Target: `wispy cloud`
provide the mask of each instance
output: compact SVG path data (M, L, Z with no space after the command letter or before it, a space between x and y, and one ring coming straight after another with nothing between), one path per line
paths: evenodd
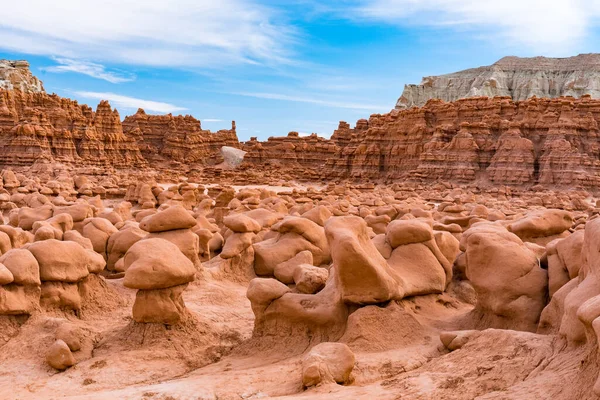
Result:
M11 2L10 11L0 14L0 48L22 53L57 56L66 58L91 60L95 62L174 67L214 67L242 63L282 63L288 61L290 44L296 42L294 29L278 22L280 18L276 10L257 3L258 0L145 0L141 6L138 0L108 0L98 3L75 0L22 0Z
M59 65L41 68L41 70L57 73L61 73L70 72L82 74L113 83L120 83L132 81L136 78L132 74L115 71L109 71L103 65L91 62L79 60L75 60L67 58L53 57L53 60L57 62Z
M496 45L502 43L546 55L568 55L590 35L593 22L600 17L600 0L513 0L491 1L455 0L352 0L355 6L353 10L353 20L377 20L410 26L435 26L461 30L477 30L477 37L493 40Z
M254 92L236 92L231 94L250 97L273 100L280 100L285 101L307 103L325 106L335 108L351 109L373 111L385 112L389 111L390 107L383 105L365 104L331 100L320 99L311 97L292 96L276 93Z
M99 92L77 91L74 94L86 99L103 100L107 100L117 107L131 109L143 108L146 111L153 111L161 113L172 113L186 110L186 108L180 107L167 103L141 99L108 92Z

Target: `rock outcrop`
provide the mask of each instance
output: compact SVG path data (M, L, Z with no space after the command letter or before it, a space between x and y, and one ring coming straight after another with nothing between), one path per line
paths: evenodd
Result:
M327 160L322 177L337 177L357 180L372 179L413 179L419 181L445 180L465 183L480 182L498 185L543 185L594 187L600 182L600 151L598 146L600 101L584 95L580 100L569 97L554 99L531 98L517 103L507 97L480 97L464 99L449 103L439 100L430 100L424 107L373 115L369 119L367 129L353 132L341 125L332 138L337 144L335 154Z
M511 56L503 58L490 66L475 68L444 75L424 77L419 85L412 84L406 85L403 92L396 105L396 109L406 109L414 106L421 107L430 99L440 99L446 101L455 101L463 98L483 96L491 97L498 96L509 96L515 101L522 101L535 96L545 98L554 98L562 96L572 96L577 98L587 94L595 98L600 97L600 54L581 54L575 57L563 58L548 58L544 57L522 58Z
M147 165L133 138L123 133L119 113L111 108L107 101L100 102L95 113L88 105L80 105L75 101L44 93L28 93L17 90L11 91L0 90L0 164L15 166L31 165L37 161L55 161L91 165L121 167L142 167Z
M41 81L31 73L28 62L24 60L11 61L2 59L0 62L0 89L10 90L17 89L23 92L34 93L45 92Z
M236 126L233 120L231 130L221 130L215 133L202 129L200 121L189 115L184 116L162 115L148 115L140 108L135 114L126 117L123 122L124 133L135 138L143 156L147 161L154 162L158 161L183 162L198 162L214 164L224 161L219 149L225 146L237 148L240 146L236 133Z
M516 102L510 97L475 97L449 102L431 99L422 107L371 115L369 119L359 119L354 128L342 121L329 140L315 135L301 136L296 132L262 141L253 138L245 143L238 142L235 121L231 128L214 133L202 129L200 121L191 116L148 115L141 109L121 122L119 113L103 100L94 111L89 107L53 94L26 92L15 86L14 90L0 90L0 167L21 167L58 162L78 166L122 169L147 167L169 174L184 174L197 181L226 180L228 184L276 182L296 180L313 181L361 180L391 182L399 180L422 182L442 181L493 186L507 185L530 188L536 185L593 189L600 187L600 101L587 94L580 97L536 98ZM527 63L532 71L545 71L546 65L578 66L593 74L595 55L557 61L540 60ZM134 185L138 197L125 196L125 200L152 208L158 201L152 193L156 188L138 180ZM91 188L81 185L78 192L93 195ZM242 153L232 161L222 154ZM381 233L374 220L370 223Z

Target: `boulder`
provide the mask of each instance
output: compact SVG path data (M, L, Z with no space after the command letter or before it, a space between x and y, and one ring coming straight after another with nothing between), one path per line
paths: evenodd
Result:
M11 273L14 279L14 284L25 285L31 285L38 286L41 284L40 277L40 269L37 260L29 250L21 249L12 249L0 257L0 264L4 265Z
M51 367L61 371L75 365L75 359L71 351L68 346L64 341L59 339L52 344L48 349L46 355L46 361Z
M304 387L314 386L319 384L328 383L348 384L353 381L351 375L355 362L355 358L354 354L346 344L326 342L327 343L321 343L312 348L304 358L302 362L302 382Z
M308 264L300 264L295 269L293 276L295 285L297 290L302 293L313 294L318 292L323 289L328 279L329 273L327 269L313 266Z
M175 205L168 208L153 215L149 215L142 220L139 227L144 230L151 233L162 232L179 229L188 229L193 227L196 225L196 221L193 217L183 206Z
M51 281L76 282L86 277L89 273L90 264L94 261L86 250L77 243L69 241L60 241L53 239L32 243L28 248L38 262L40 271L40 277L42 281Z

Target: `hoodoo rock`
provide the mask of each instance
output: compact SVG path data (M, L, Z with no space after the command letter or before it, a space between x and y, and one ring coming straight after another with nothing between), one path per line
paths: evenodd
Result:
M190 260L183 255L177 246L164 239L152 238L138 241L128 250L124 258L125 277L123 284L127 287L138 290L133 308L133 318L136 322L174 324L178 323L184 315L185 311L182 295L188 283L194 280L196 269Z

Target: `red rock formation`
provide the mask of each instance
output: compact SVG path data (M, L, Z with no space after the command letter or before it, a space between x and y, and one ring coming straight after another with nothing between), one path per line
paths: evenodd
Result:
M431 100L423 107L400 111L394 110L388 114L371 116L368 122L368 129L360 135L351 135L349 127L341 124L335 134L340 145L335 155L328 160L324 173L329 177L372 179L382 178L393 179L446 180L466 182L478 179L488 180L495 184L523 185L546 184L590 187L600 184L600 157L598 140L600 115L600 101L585 96L577 100L572 98L544 99L533 98L522 102L514 102L508 97L463 99L449 104L439 100Z
M88 165L99 165L121 167L137 167L147 165L133 139L123 133L118 112L112 109L106 100L100 103L95 113L87 105L80 105L75 101L44 93L25 93L18 91L8 91L0 90L0 163L8 165L29 165L39 160L53 160L70 163L84 163Z
M306 179L317 178L322 174L324 166L329 158L333 156L338 148L334 141L322 138L313 133L310 136L302 137L296 132L291 132L285 137L271 137L265 142L260 142L254 138L244 144L243 150L248 152L244 158L244 164L246 168L256 165L269 165L272 167L284 167L293 170L295 176L300 176Z
M465 99L450 103L432 99L424 107L373 115L367 120L359 120L354 128L342 121L329 140L313 134L304 138L294 131L284 137L271 137L265 143L254 139L242 144L238 142L234 121L231 129L212 133L201 128L200 121L191 116L148 115L142 110L120 122L119 113L103 100L95 112L89 107L55 95L0 90L0 164L20 166L43 160L121 168L151 165L156 168L167 166L170 170L244 181L267 176L279 179L328 180L332 179L445 181L490 183L496 185L532 186L536 184L593 188L600 185L600 101L587 96L581 98L531 99L517 103L506 97ZM248 153L240 168L226 171L219 165L223 161L220 149L224 146L241 148Z
M232 130L221 130L214 134L207 130L202 130L200 121L189 115L184 116L162 115L148 115L140 108L135 115L126 117L123 123L125 133L136 138L139 147L144 157L149 161L160 161L171 160L180 161L184 160L191 163L200 162L206 164L214 164L222 161L220 150L221 146L240 147L236 132L235 121L232 121Z

